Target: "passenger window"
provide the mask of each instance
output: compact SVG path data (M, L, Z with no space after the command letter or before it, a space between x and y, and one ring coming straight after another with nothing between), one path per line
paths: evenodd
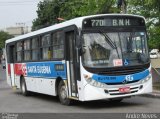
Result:
M34 37L36 38L32 38L32 60L34 60L34 61L39 59L39 41L38 37Z
M24 41L24 60L27 61L31 60L31 52L30 43L30 39L28 39Z
M53 52L52 53L52 58L55 59L59 59L64 57L64 41L62 37L62 32L60 31L53 33L52 36L53 47L52 48Z
M45 60L51 59L51 53L50 44L51 46L50 39L50 34L48 34L41 37L41 47L42 59Z
M21 42L17 42L16 47L16 60L19 61L17 62L22 61L22 49L23 43Z

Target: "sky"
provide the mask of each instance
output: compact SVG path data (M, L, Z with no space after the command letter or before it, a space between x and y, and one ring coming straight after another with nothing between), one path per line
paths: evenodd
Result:
M27 26L31 26L32 24L33 19L37 18L37 14L36 12L38 8L37 5L40 1L44 1L42 0L0 0L0 29L4 29L8 27L16 26L18 22L19 23L24 23L26 27Z

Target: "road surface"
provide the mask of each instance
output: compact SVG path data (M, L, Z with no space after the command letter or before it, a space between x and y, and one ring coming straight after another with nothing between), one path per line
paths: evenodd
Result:
M30 96L26 97L21 95L20 91L16 91L11 89L6 82L5 74L5 70L0 69L0 112L20 113L142 113L140 112L147 113L159 113L160 111L160 99L144 97L139 96L126 99L121 102L122 103L116 104L111 104L109 101L105 100L98 101L84 102L76 102L74 105L70 106L65 106L60 104L58 98L56 97L49 96L35 93Z

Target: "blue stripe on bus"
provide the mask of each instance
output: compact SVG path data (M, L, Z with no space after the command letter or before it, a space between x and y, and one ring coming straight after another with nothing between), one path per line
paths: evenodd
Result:
M55 78L60 77L64 79L66 79L67 76L66 71L66 64L64 64L61 62L34 62L32 63L26 63L26 72L28 77L36 77L51 78Z
M124 81L129 81L127 82L132 81L136 81L146 78L149 74L149 70L144 70L146 71L142 71L142 72L129 75L114 76L107 76L94 74L92 77L92 79L98 81L98 82L107 83L122 83Z

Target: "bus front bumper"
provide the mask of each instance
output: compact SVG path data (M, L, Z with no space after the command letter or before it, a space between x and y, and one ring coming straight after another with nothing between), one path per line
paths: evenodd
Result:
M86 85L84 89L84 97L83 101L96 100L106 99L117 98L122 98L138 95L150 93L152 92L152 77L151 79L144 83L141 83L140 81L136 83L120 85L114 85L110 86L107 88L101 88L95 87L89 84ZM120 89L126 88L126 87L130 89L128 92L120 92Z

